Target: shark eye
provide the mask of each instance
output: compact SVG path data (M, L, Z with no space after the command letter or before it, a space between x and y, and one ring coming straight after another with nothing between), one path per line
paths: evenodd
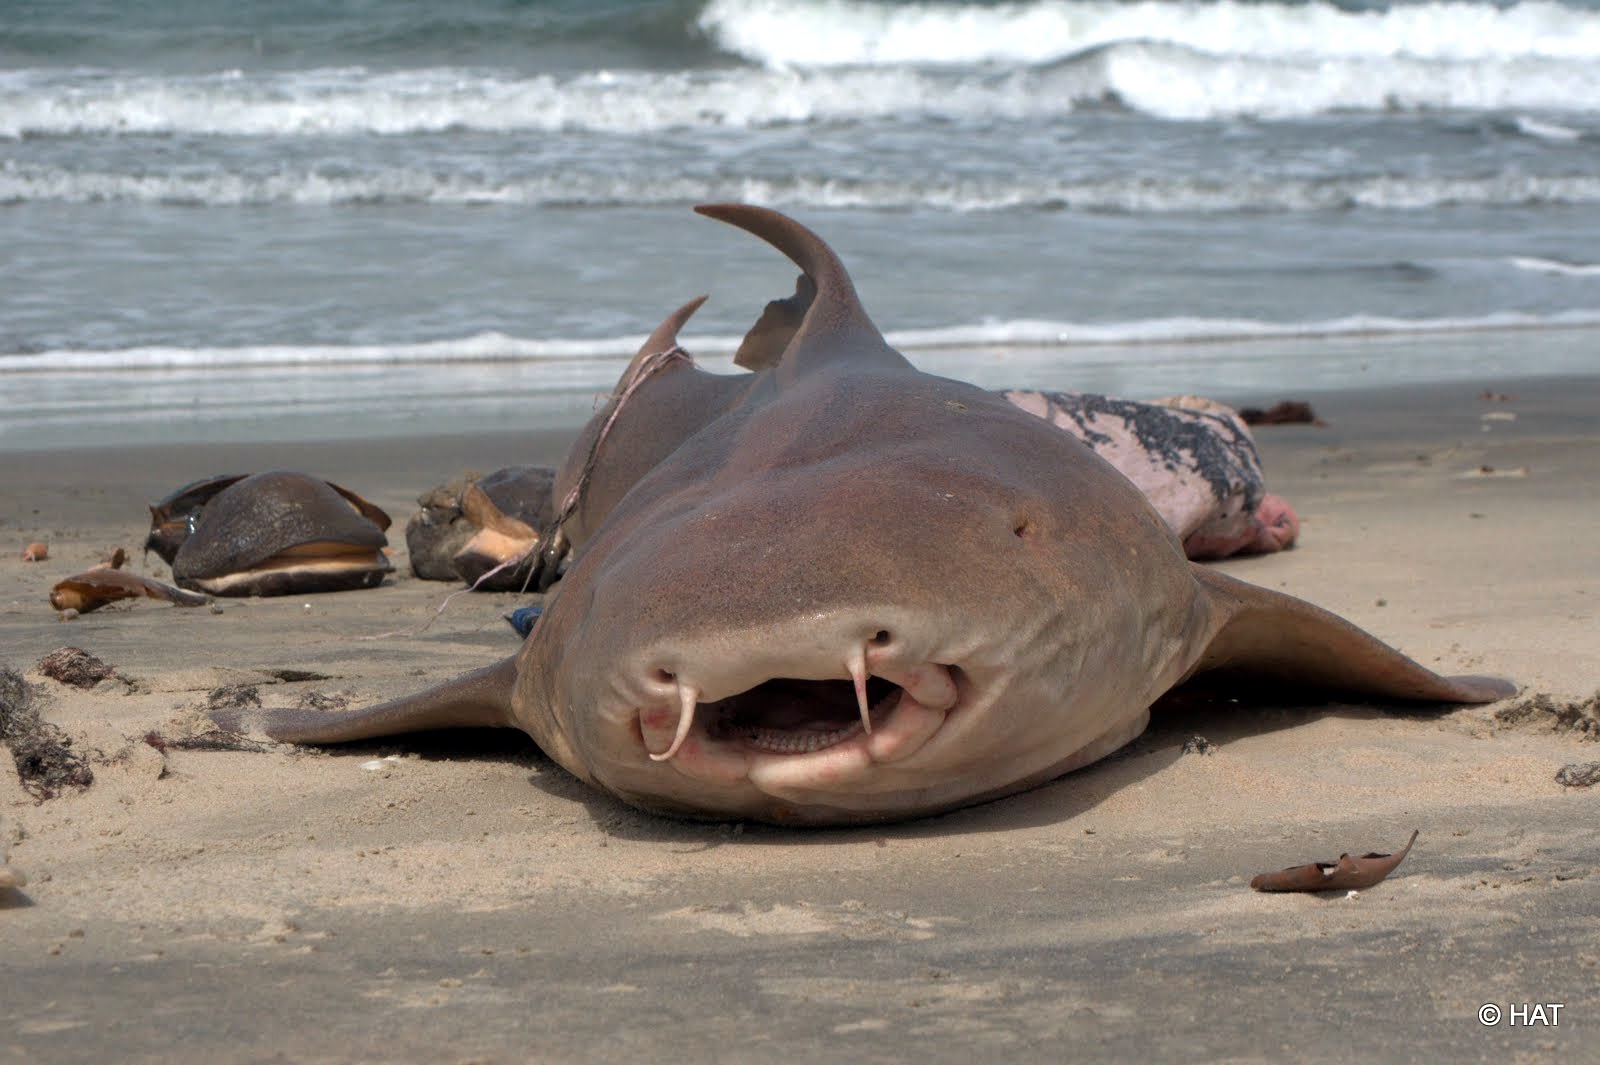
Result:
M1018 506L1013 513L1011 524L1011 531L1017 538L1027 540L1035 539L1040 536L1042 527L1047 527L1049 522L1041 520L1041 515L1046 514L1048 510L1036 501L1029 501Z

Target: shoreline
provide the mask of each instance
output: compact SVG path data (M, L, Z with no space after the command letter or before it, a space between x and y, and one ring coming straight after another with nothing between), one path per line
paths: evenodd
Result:
M409 578L401 533L418 493L470 466L558 460L568 435L556 429L387 440L41 450L7 466L0 522L0 660L40 688L39 710L86 754L97 778L91 788L39 803L0 772L0 860L28 874L25 889L0 889L0 917L17 1048L32 1061L396 1060L597 1061L657 1054L668 1041L698 1057L722 1060L924 1060L941 1063L1078 1036L1122 1060L1254 1059L1316 1039L1370 1061L1574 1054L1600 1004L1592 905L1600 789L1558 785L1562 765L1600 760L1600 747L1535 709L1516 722L1495 715L1538 694L1563 707L1594 696L1600 545L1592 536L1600 490L1600 375L1216 398L1256 404L1307 397L1328 425L1257 428L1268 484L1302 514L1295 550L1217 564L1221 571L1331 608L1440 672L1507 674L1523 688L1509 704L1425 712L1364 704L1177 707L1117 756L1022 795L918 822L831 831L692 824L643 815L571 779L517 734L403 737L329 751L160 751L142 738L191 730L219 690L244 684L269 706L316 696L369 703L509 656L518 643L500 616L522 596L463 595L429 622L452 586ZM397 574L378 589L288 599L220 600L221 615L144 601L59 623L43 599L50 583L116 545L142 543L147 503L198 475L271 466L303 467L346 484L391 511ZM1247 889L1253 873L1399 845L1416 828L1423 834L1403 866L1383 884L1350 897L1268 896ZM37 661L68 644L115 665L119 676L82 691L41 676ZM1532 1032L1478 1023L1480 1004L1562 1001L1563 1025ZM23 542L49 539L49 563L20 562ZM1196 734L1217 748L1209 755L1182 753Z
M66 448L177 445L283 444L325 438L352 441L460 435L463 423L480 432L516 434L525 426L574 434L613 386L628 360L620 357L555 363L535 359L483 365L413 364L110 372L102 374L0 374L11 404L0 412L0 454L23 455ZM1457 386L1500 379L1559 381L1591 376L1600 327L1525 331L1344 336L1043 347L1003 344L912 350L909 358L922 370L991 388L1075 389L1143 400L1176 393L1198 393L1227 402L1273 401L1290 396ZM698 363L714 373L737 372L727 354L701 354ZM696 351L692 332L685 345Z
M0 481L9 497L0 503L0 534L48 536L54 525L104 519L104 497L113 486L128 500L125 518L129 531L144 522L144 507L191 480L223 472L297 469L343 483L387 509L401 533L419 494L469 468L484 472L514 464L559 466L582 422L514 431L494 426L479 432L450 431L328 439L110 444L98 443L12 452ZM1273 426L1256 429L1270 489L1277 490L1273 452L1282 442L1320 442L1331 447L1349 440L1390 444L1454 433L1466 445L1520 440L1531 432L1545 438L1588 435L1594 428L1592 411L1600 408L1600 373L1587 376L1522 377L1289 392L1205 393L1235 408L1268 407L1283 399L1306 400L1328 424L1320 427ZM1496 410L1517 416L1517 421L1484 421L1482 416ZM46 508L24 503L35 497L49 500ZM143 532L128 531L123 538L143 540Z

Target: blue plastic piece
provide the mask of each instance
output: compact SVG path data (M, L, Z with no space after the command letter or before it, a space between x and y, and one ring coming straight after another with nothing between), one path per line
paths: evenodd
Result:
M504 617L514 630L524 639L528 636L543 610L542 605L529 605L512 611Z

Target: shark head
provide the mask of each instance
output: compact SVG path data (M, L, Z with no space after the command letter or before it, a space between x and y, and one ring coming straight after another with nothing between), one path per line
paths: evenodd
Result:
M771 211L729 206L701 210L752 230L791 255L816 293L802 317L740 393L630 486L581 546L527 645L528 704L557 725L576 771L641 806L677 812L804 822L893 817L961 804L1047 779L1138 734L1149 703L1189 665L1188 649L1210 621L1178 542L1137 489L1068 435L973 386L920 373L888 345L864 313L838 259L815 235Z

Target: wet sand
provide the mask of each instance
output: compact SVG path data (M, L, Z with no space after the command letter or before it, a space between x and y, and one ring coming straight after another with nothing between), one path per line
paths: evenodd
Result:
M1485 708L1401 713L1366 704L1172 707L1124 753L1023 796L906 825L826 831L680 823L639 814L575 782L515 734L427 737L334 751L161 751L145 738L190 735L219 689L244 685L268 705L387 698L511 654L517 643L501 617L517 595L462 596L423 630L450 587L408 577L401 530L419 492L465 469L558 459L566 433L341 443L13 452L0 479L0 660L37 686L36 707L88 758L94 785L39 802L0 772L0 863L28 876L25 888L0 888L0 973L6 1019L0 1062L311 1061L967 1061L989 1051L1017 1060L1525 1060L1580 1056L1600 1020L1600 789L1557 784L1563 765L1600 761L1600 745L1539 707L1510 722L1502 712L1537 695L1583 719L1600 684L1600 379L1483 382L1309 396L1328 426L1258 429L1270 486L1297 506L1304 523L1297 550L1220 564L1230 574L1307 598L1352 619L1442 673L1500 673L1523 685L1520 697ZM142 601L59 623L45 599L52 582L144 537L146 504L195 476L272 467L304 468L349 485L390 510L397 576L377 590L278 600L220 600L221 613ZM1248 890L1252 873L1403 844L1413 828L1422 836L1391 879L1355 896L1272 896ZM84 691L41 676L39 659L70 644L110 662L117 674ZM1554 1003L1559 1025L1511 1025L1512 1009ZM49 541L49 562L18 559L32 540ZM1477 1019L1485 1002L1505 1011L1494 1028ZM1211 741L1212 754L1182 753L1194 735Z

